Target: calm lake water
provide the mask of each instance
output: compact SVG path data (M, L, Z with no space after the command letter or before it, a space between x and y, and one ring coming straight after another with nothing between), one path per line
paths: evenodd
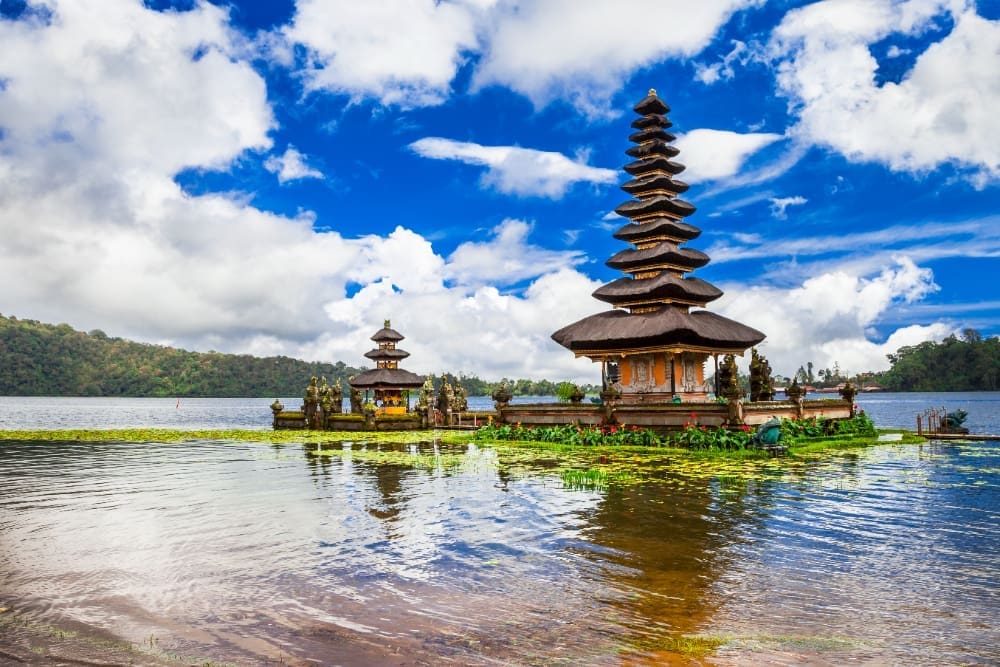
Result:
M307 446L195 440L181 444L0 441L0 600L33 620L58 625L84 625L139 644L154 635L158 648L204 662L359 665L688 664L669 650L675 638L692 634L726 638L710 664L997 664L1000 660L1000 499L1000 449L995 443L887 444L804 463L712 464L663 459L643 481L590 489L570 486L549 463L486 446L337 443L320 456ZM95 408L105 417L90 426L258 427L269 400L151 399L0 399L3 428L24 427L26 415L36 414L35 427L75 426ZM861 397L862 406L875 416L897 413L902 427L928 405L963 408L996 432L999 394L901 396L914 411L883 394ZM627 457L615 462L627 470L640 464Z
M181 429L271 429L270 399L166 398L78 398L52 397L0 397L0 429L176 428ZM878 427L916 429L916 416L929 408L964 409L970 414L965 425L974 433L1000 434L1000 392L956 392L952 393L875 393L858 395L856 401L874 420ZM469 397L470 408L474 410L492 410L494 401L487 397ZM553 402L556 397L516 397L512 403ZM287 409L298 408L302 399L282 397L282 401ZM814 394L808 398L829 398L830 395Z

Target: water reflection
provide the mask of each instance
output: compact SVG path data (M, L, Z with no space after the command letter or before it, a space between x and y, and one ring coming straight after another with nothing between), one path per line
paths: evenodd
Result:
M722 650L716 661L740 661L751 655L781 662L910 661L918 651L933 662L982 662L996 644L997 517L995 448L890 446L796 466L699 475L665 464L652 479L596 491L566 489L552 466L507 457L490 448L345 443L318 447L209 442L182 444L12 442L0 449L0 589L31 617L52 622L79 621L112 630L135 642L153 632L170 651L217 660L307 659L339 664L658 663L668 659L665 638L724 631L742 639ZM768 635L813 638L806 648L767 639Z

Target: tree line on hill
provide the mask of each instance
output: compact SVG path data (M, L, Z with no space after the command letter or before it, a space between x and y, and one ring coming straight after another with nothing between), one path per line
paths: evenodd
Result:
M285 397L302 395L310 376L325 376L331 385L338 380L346 387L350 377L365 370L340 363L307 362L282 356L264 358L214 352L202 353L108 337L103 331L78 332L66 324L54 325L0 315L0 395L179 397ZM865 381L874 381L887 391L1000 391L1000 337L985 338L975 329L966 329L960 338L952 335L939 342L931 341L901 348L888 356L892 368L885 372L861 374ZM475 375L447 373L451 382L459 381L470 396L489 396L503 381L515 396L559 395L561 382L527 379L484 380ZM848 380L837 366L815 372L811 362L796 372L799 383L826 386ZM590 384L579 387L588 394L597 393L601 387ZM431 376L437 388L441 377Z
M952 334L939 342L927 341L914 346L905 346L887 356L891 366L888 371L853 374L843 373L836 362L832 369L816 369L812 361L800 367L793 376L799 383L819 388L836 386L849 380L860 385L876 384L884 390L897 392L1000 391L1000 337L983 337L979 331L970 328L963 331L961 337Z
M339 378L345 384L348 377L362 371L339 362L334 364L307 362L282 356L262 358L213 352L201 353L109 337L103 331L79 332L66 324L52 325L0 315L0 395L39 396L218 397L264 397L301 395L311 375L325 375L331 383Z
M892 367L877 379L883 388L890 391L1000 391L1000 337L985 338L975 329L965 329L960 338L952 335L939 342L930 341L900 348L896 353L888 355Z
M110 337L100 330L80 332L65 324L54 325L0 315L0 395L19 396L225 397L279 397L302 396L311 376L325 376L331 385L339 380L346 390L350 377L366 370L341 363L308 362L281 356L263 358L214 352L201 353ZM496 382L485 381L474 375L447 373L453 383L457 377L469 396L490 395L504 381L514 395L556 395L559 383L546 380L506 379ZM599 388L584 384L584 391L596 392ZM432 377L437 388L441 377Z

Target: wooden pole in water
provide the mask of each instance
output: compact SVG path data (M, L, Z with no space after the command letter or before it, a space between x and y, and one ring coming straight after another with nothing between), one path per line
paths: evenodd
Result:
M921 415L918 414L916 418L917 420L917 433L918 435L922 435L922 419Z

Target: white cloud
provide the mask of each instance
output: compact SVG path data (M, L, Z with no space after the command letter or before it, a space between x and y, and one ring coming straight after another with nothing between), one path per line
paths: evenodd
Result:
M498 192L528 196L541 196L557 199L562 197L571 185L580 182L600 184L614 183L619 178L615 170L592 167L584 163L581 156L575 161L560 153L510 146L486 146L436 137L428 137L413 142L409 147L416 153L426 158L455 160L488 168L482 179L483 185L495 188Z
M776 218L783 220L787 218L787 208L791 206L798 206L806 204L808 200L801 196L793 196L781 198L770 198L772 215Z
M730 80L735 76L734 63L745 65L750 61L753 55L745 42L734 40L732 49L719 61L710 65L695 63L695 78L705 84L710 85L722 80Z
M791 268L794 277L815 272L832 256L838 256L838 264L855 272L866 274L891 261L891 256L903 254L917 262L956 257L972 257L989 258L1000 257L1000 219L995 215L979 219L948 222L927 222L902 224L868 231L822 236L807 236L795 238L774 238L756 237L734 234L723 240L712 244L706 251L712 258L714 263L766 259L794 258ZM780 279L783 271L772 265L768 272L770 279ZM805 259L814 258L815 262L801 262Z
M298 0L294 22L285 32L287 38L306 47L310 58L304 74L308 88L346 94L356 99L372 97L387 105L396 104L405 108L440 104L448 97L452 80L464 58L463 53L477 48L475 3L426 0L396 0L392 2L357 2L353 0Z
M762 347L776 373L790 375L800 366L811 360L820 367L832 367L835 362L852 373L887 369L889 365L885 355L902 345L942 338L952 328L942 323L909 326L892 333L883 343L871 340L871 329L890 308L901 303L915 303L937 289L930 270L916 265L908 257L898 257L894 266L884 268L876 275L868 277L838 269L809 278L799 286L789 289L759 286L755 287L734 286L713 306L715 311L761 330L768 336Z
M305 160L305 156L293 146L289 145L282 156L270 156L264 163L264 167L269 171L277 175L279 182L283 184L290 181L311 178L317 178L322 179L324 176L322 172L309 166Z
M760 133L742 134L729 131L706 129L697 129L680 136L675 144L681 152L677 160L686 165L687 169L680 178L692 182L721 179L735 175L752 154L782 138L782 134Z
M240 58L240 48L226 28L226 14L207 3L191 12L154 12L136 3L104 0L100 4L54 3L51 24L0 21L0 127L4 128L0 163L0 310L7 313L195 349L280 354L363 365L372 334L387 316L397 323L413 356L407 367L419 372L461 369L488 377L533 375L596 381L597 371L548 339L555 324L572 322L595 309L590 293L597 285L572 269L576 255L549 251L527 242L527 224L508 220L488 243L463 245L445 261L422 236L401 227L386 235L346 239L336 232L316 232L312 213L291 218L257 210L242 196L186 195L173 179L183 167L215 168L268 146L273 120L262 79ZM525 261L519 278L534 281L519 294L506 294L480 284L502 261Z
M587 360L575 359L573 354L553 342L550 337L557 324L567 324L603 308L589 296L600 285L572 269L562 269L537 278L521 295L504 294L492 286L446 288L417 294L394 291L383 283L370 284L351 298L332 302L327 307L338 324L328 333L302 347L301 355L308 358L342 359L347 363L362 363L361 355L371 347L368 339L387 317L406 338L400 346L411 353L404 366L415 372L465 371L487 378L530 376L599 382L599 368Z
M619 0L615 2L579 2L575 0L537 0L533 2L499 2L484 32L485 51L474 77L474 87L502 85L524 94L540 107L557 98L570 100L587 115L608 115L611 108L610 100L630 74L641 68L671 57L688 57L698 53L708 45L720 27L738 10L759 4L756 0L702 0L694 4L677 0Z
M1000 56L1000 23L977 16L971 4L960 0L893 2L889 0L826 0L789 12L773 35L771 51L778 64L778 89L791 99L798 121L792 133L809 142L829 146L852 160L878 162L900 171L924 172L949 162L968 172L974 184L981 187L1000 178L1000 130L991 111L1000 107L1000 81L995 64ZM871 45L892 35L920 35L949 15L955 19L954 30L920 54L901 82L875 83L879 64L871 51Z
M104 171L110 166L172 173L191 166L218 168L227 164L247 147L269 148L267 133L274 124L263 81L247 63L232 61L241 37L228 29L226 12L205 2L189 12L167 13L147 11L140 3L82 0L73 2L50 2L56 16L46 28L33 21L0 20L0 77L5 83L0 99L0 113L8 158L39 169L49 169L56 184L67 183L74 161L88 159L92 171Z
M508 219L492 230L493 238L486 242L467 242L459 245L449 257L446 272L447 277L465 285L478 285L488 283L503 285L513 284L551 272L568 268L586 261L585 253L574 251L553 251L530 245L526 240L532 230L532 225L524 221Z

